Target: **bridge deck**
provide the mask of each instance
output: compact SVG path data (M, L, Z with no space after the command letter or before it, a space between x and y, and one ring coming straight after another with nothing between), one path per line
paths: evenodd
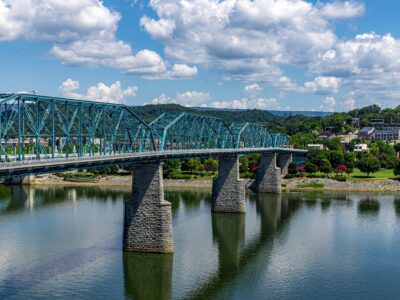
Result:
M210 149L188 150L151 151L147 152L135 153L115 154L107 156L90 156L71 158L73 157L65 158L21 161L0 163L0 177L8 177L21 175L47 173L65 171L80 168L89 168L98 167L116 164L126 164L150 161L154 161L192 157L228 156L237 155L242 155L256 153L289 153L303 155L308 151L304 150L274 147L268 148L251 148L229 149Z

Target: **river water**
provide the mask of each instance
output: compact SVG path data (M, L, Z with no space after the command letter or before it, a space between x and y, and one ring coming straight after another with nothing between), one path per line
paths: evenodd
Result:
M246 201L247 213L242 215L230 214L210 214L210 190L167 190L164 198L172 202L175 253L171 255L122 253L121 247L123 220L123 201L130 198L130 190L125 188L25 187L6 187L0 186L0 299L238 299L366 299L399 298L400 291L400 195L361 193L285 193L281 195L249 194Z

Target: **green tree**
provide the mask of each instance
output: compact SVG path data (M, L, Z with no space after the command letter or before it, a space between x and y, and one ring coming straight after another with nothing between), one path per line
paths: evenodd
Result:
M320 166L323 160L328 158L328 151L324 150L316 149L309 149L309 150L306 157L307 161L314 164L318 166Z
M352 173L353 173L354 169L353 167L347 167L346 169L346 173L348 176L349 178Z
M190 158L188 159L184 159L184 160L181 167L182 169L183 170L193 172L199 169L201 165L201 162L199 158Z
M170 178L172 174L180 173L181 169L181 164L180 160L176 159L172 160L167 160L164 162L163 169L163 174L165 178Z
M320 171L326 174L328 174L332 172L332 167L330 161L327 159L325 159L321 162Z
M344 164L345 164L347 168L349 168L353 169L355 167L356 161L356 154L353 152L346 152L344 155Z
M217 171L218 167L218 161L210 157L208 158L204 161L204 166L206 170L211 171Z
M342 146L340 138L329 138L331 139L326 139L324 143L329 150L341 150L342 148Z
M308 173L312 174L317 172L317 166L315 164L308 162L305 165L305 171Z
M248 172L249 168L249 163L248 158L247 156L243 156L239 158L240 165L239 169L241 174L242 173Z
M333 168L337 168L339 165L344 163L344 156L342 151L340 150L333 150L335 151L330 151L329 155L329 159L331 164Z
M394 175L399 176L400 174L400 161L397 161L397 162L394 168Z
M368 155L363 157L357 162L357 167L359 168L361 172L368 174L366 175L368 176L372 173L373 173L377 172L380 168L380 164L378 160L374 157L372 155Z

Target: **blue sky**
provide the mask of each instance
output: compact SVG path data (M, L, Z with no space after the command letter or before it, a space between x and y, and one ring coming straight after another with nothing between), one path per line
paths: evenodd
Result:
M400 94L400 22L398 16L400 1L390 0L336 1L276 0L156 0L146 1L134 0L106 1L90 0L26 0L22 1L0 0L0 92L36 91L40 94L140 105L147 103L179 103L184 105L229 108L252 108L286 110L310 110L343 111L376 103L384 107L397 107Z

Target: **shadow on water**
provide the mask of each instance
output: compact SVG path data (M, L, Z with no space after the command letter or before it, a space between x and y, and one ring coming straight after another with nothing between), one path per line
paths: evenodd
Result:
M375 199L368 197L365 199L363 199L359 201L358 206L358 213L359 215L370 216L375 216L379 214L380 206L380 202Z
M105 202L110 201L114 203L120 200L128 200L131 196L130 190L125 190L120 188L114 189L115 188L87 187L83 188L50 186L49 187L19 186L0 186L0 215L13 213L26 210L33 210L70 201L76 202L86 199Z
M162 300L171 298L172 284L173 255L169 254L130 253L123 253L123 260L125 284L125 296L130 299Z

